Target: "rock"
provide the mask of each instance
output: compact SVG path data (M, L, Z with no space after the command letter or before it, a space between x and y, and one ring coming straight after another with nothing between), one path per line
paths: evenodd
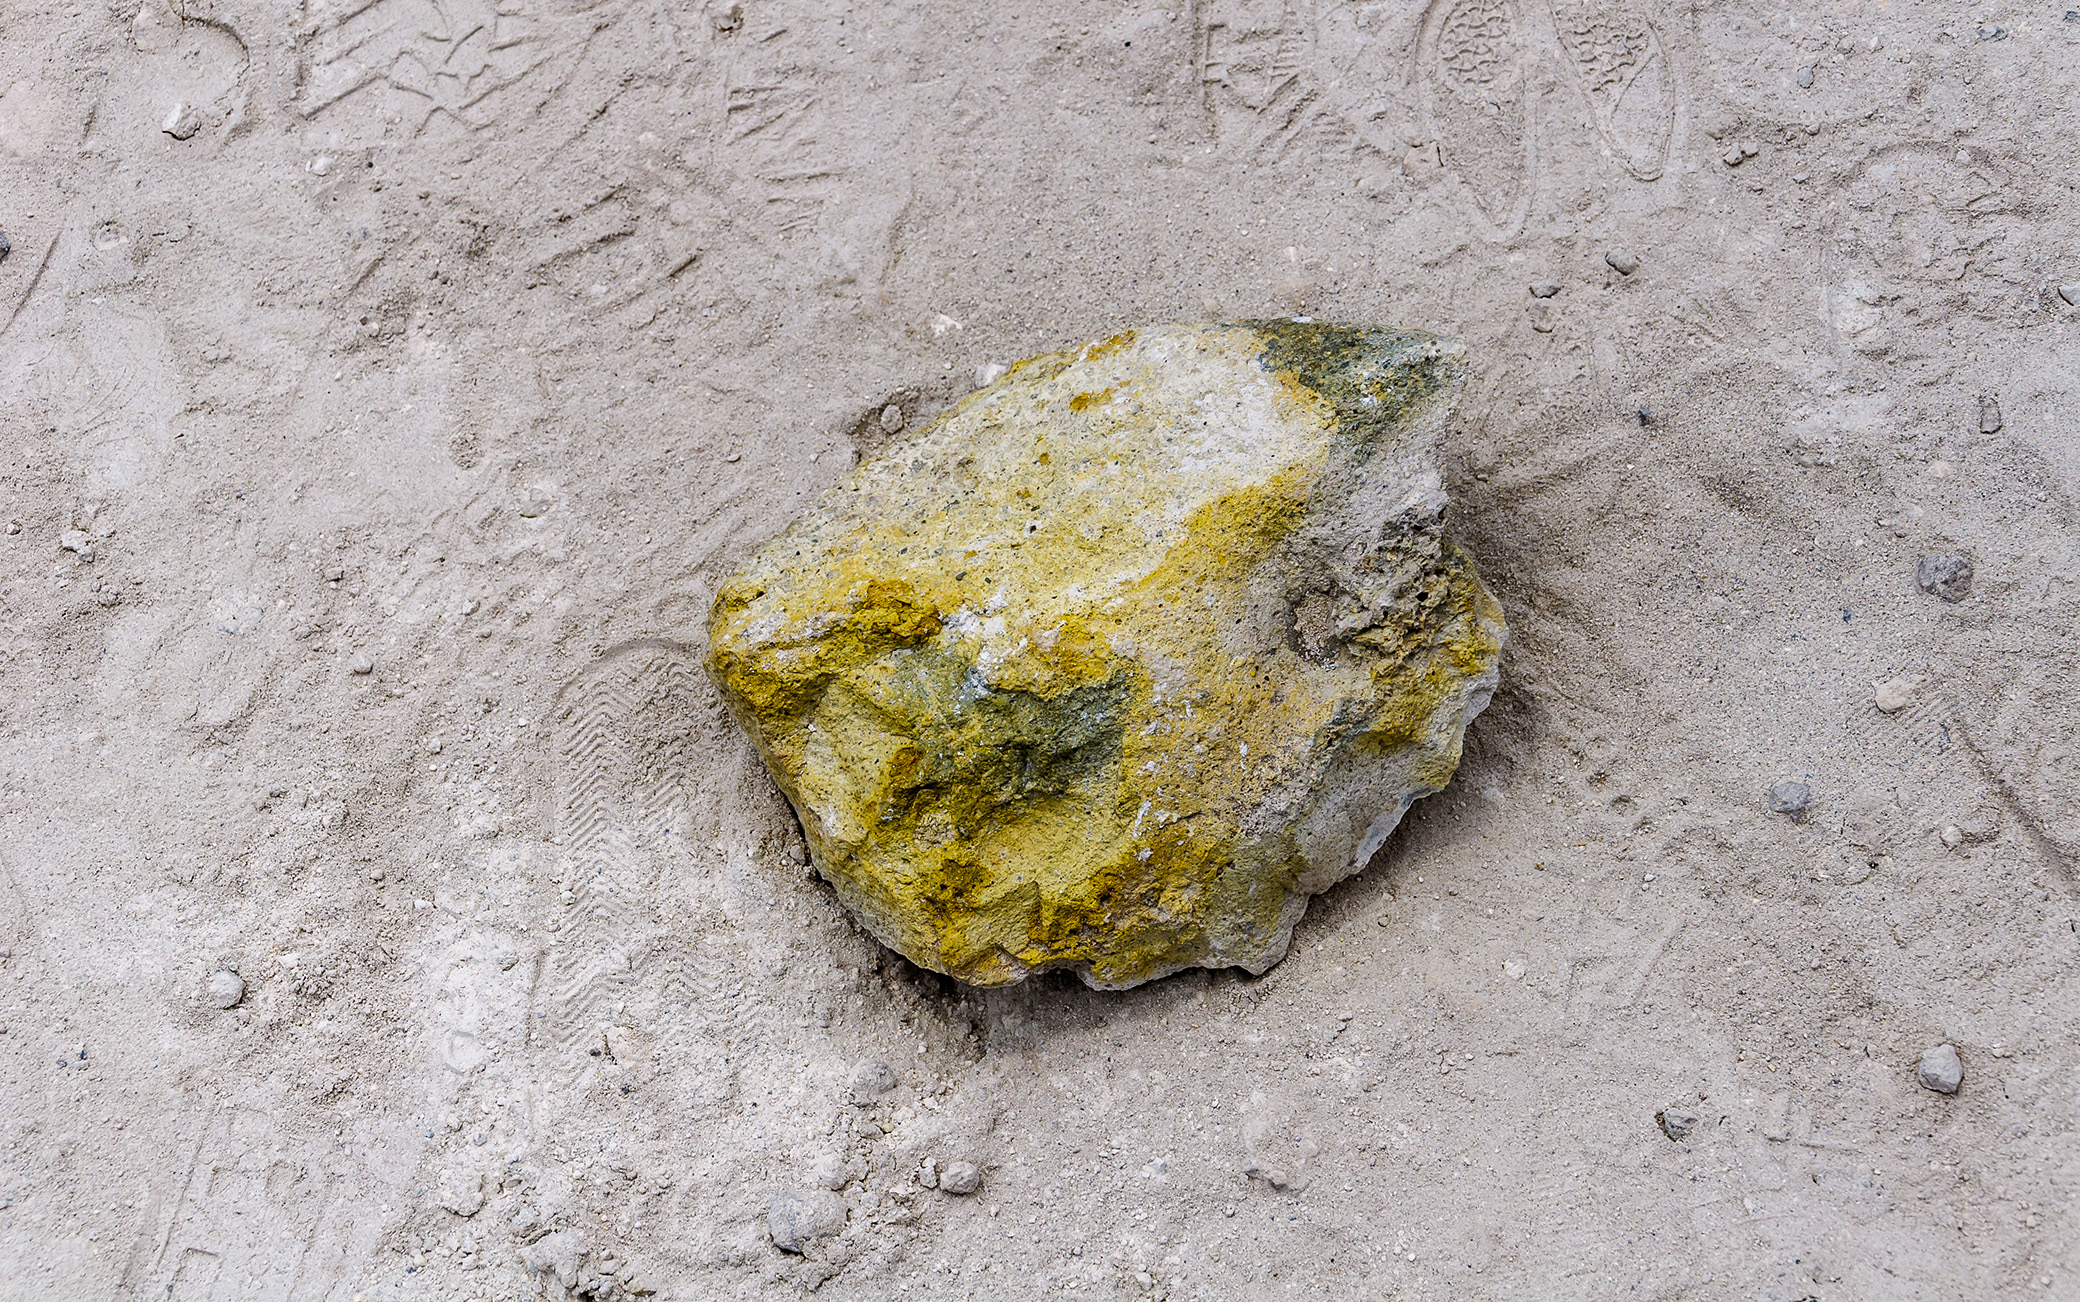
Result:
M1769 789L1768 796L1769 807L1772 812L1789 815L1796 822L1803 822L1811 801L1811 789L1808 783L1787 779L1776 783Z
M365 652L358 652L351 659L348 667L351 674L359 676L371 674L375 666L372 657Z
M1963 1076L1963 1064L1954 1046L1944 1043L1926 1050L1922 1056L1917 1069L1917 1078L1924 1088L1944 1094L1955 1094L1960 1087Z
M1266 970L1282 956L1310 895L1363 868L1415 799L1442 789L1458 765L1465 725L1491 698L1505 630L1500 609L1464 555L1442 538L1441 434L1463 376L1458 345L1410 332L1286 321L1151 328L1030 360L859 467L721 588L710 615L708 669L799 815L818 869L874 936L922 966L985 986L1065 967L1096 987L1124 988L1192 965Z
M211 1006L224 1011L237 1006L242 1001L246 988L243 979L236 971L226 968L220 968L211 973L207 983L207 998Z
M1629 249L1617 248L1606 253L1605 260L1609 266L1623 276L1632 276L1640 266L1640 259Z
M524 1268L533 1273L553 1276L566 1291L576 1284L587 1255L587 1246L575 1230L558 1230L521 1249L520 1256Z
M1895 713L1907 706L1924 681L1921 675L1906 674L1898 676L1878 684L1874 690L1873 701L1878 710L1888 714Z
M1969 559L1957 555L1942 554L1925 556L1917 563L1916 582L1922 592L1937 596L1947 602L1959 602L1969 593L1974 575L1973 567Z
M863 1060L856 1064L850 1076L849 1089L854 1098L863 1101L878 1097L893 1089L898 1082L893 1070L884 1062L872 1060Z
M1679 1141L1685 1139L1695 1130L1700 1120L1699 1115L1693 1112L1676 1108L1668 1108L1656 1114L1656 1122L1671 1141Z
M59 538L59 545L61 549L86 558L92 558L92 544L90 536L82 529L69 529L61 532Z
M200 129L202 121L195 107L177 102L162 125L162 131L175 139L184 141L193 137Z
M1814 69L1811 65L1799 68L1797 75L1797 83L1800 88L1810 88L1814 83Z
M941 1191L952 1195L963 1196L975 1193L982 1187L982 1176L979 1167L974 1163L966 1161L955 1161L948 1164L938 1175L938 1186Z
M884 433L891 434L900 432L906 421L901 407L895 404L887 404L881 411L879 417L879 425Z
M2059 297L2069 306L2080 306L2080 283L2061 285L2057 291ZM1 252L0 257L5 255Z
M785 1252L800 1254L815 1240L833 1236L845 1229L847 1206L836 1194L823 1190L802 1191L783 1190L773 1195L767 1211L767 1228L776 1247Z
M1557 295L1563 287L1558 280L1541 280L1529 284L1528 290L1532 297L1539 299L1548 299Z
M11 242L4 231L0 231L0 262L4 262L12 250ZM2069 298L2068 302L2074 301Z
M834 1153L826 1153L819 1156L809 1167L810 1183L818 1188L833 1192L841 1191L850 1180L842 1157Z
M1009 368L999 363L983 363L975 368L973 379L976 388L986 388L1006 374Z
M441 1207L460 1217L471 1217L481 1210L485 1201L484 1182L481 1174L473 1170L451 1169L441 1175L437 1191L437 1201Z
M1983 396L1979 399L1978 418L1978 426L1981 433L1992 433L2000 431L2005 426L1998 400L1991 396Z

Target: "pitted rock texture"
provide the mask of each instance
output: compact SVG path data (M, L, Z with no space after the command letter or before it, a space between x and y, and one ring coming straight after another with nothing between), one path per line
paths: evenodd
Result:
M817 867L876 937L921 965L982 986L1067 967L1097 987L1125 987L1194 965L1264 971L1282 957L1309 897L1364 866L1415 799L1444 788L1459 763L1465 726L1490 700L1505 632L1501 611L1465 556L1442 537L1441 431L1462 378L1457 344L1406 331L1288 321L1150 328L1029 360L858 468L722 587L710 613L709 670L798 813Z

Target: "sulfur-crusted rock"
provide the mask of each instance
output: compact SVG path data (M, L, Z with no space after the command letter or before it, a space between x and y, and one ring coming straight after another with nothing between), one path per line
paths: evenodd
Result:
M1064 966L1098 987L1124 987L1193 965L1265 970L1283 956L1309 896L1363 867L1415 799L1443 788L1458 765L1465 725L1491 698L1505 631L1500 610L1465 556L1442 539L1441 430L1462 378L1459 346L1423 334L1296 321L1150 328L1029 360L858 468L720 589L710 616L709 670L800 816L816 865L875 936L919 964L985 986Z

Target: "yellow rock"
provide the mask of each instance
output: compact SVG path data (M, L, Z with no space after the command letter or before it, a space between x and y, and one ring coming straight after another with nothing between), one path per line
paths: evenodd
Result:
M1460 759L1464 727L1492 695L1505 631L1500 610L1464 555L1442 539L1441 430L1462 379L1459 346L1427 335L1296 321L1150 328L1029 360L860 467L722 586L709 617L709 670L798 813L817 866L874 935L918 964L982 986L1067 967L1097 987L1125 987L1193 965L1266 969L1282 957L1310 896L1364 866L1414 799L1445 787Z

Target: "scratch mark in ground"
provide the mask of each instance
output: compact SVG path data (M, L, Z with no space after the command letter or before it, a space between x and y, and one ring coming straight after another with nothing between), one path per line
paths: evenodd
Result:
M1630 1007L1647 981L1652 969L1665 952L1670 942L1682 927L1680 918L1671 918L1657 939L1644 955L1629 981L1619 1007Z
M10 313L5 323L0 323L0 336L4 336L34 294L53 256L58 237L55 232L47 244L44 253L21 296Z

